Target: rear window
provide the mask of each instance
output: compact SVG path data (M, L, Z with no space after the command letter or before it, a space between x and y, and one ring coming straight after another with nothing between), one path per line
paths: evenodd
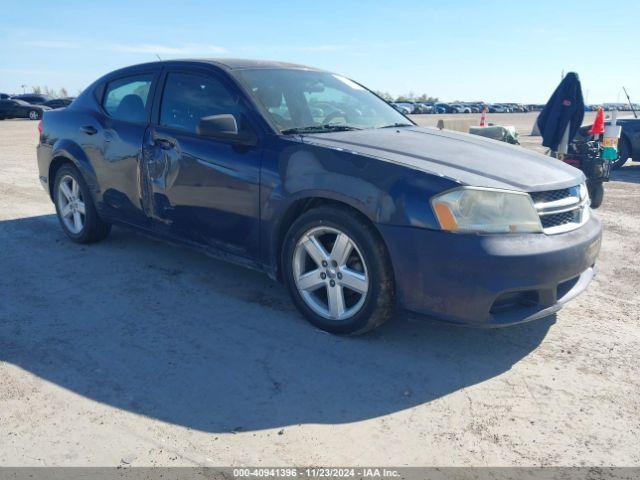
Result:
M147 115L147 105L149 93L153 78L153 74L144 74L142 75L130 76L109 82L106 87L103 102L103 107L109 116L121 120L139 123L146 121Z

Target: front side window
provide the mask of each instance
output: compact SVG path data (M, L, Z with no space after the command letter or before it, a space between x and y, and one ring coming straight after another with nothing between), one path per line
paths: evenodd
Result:
M166 127L185 131L196 134L198 130L198 124L202 118L215 115L232 114L238 121L238 125L241 126L241 109L238 96L233 94L218 80L210 75L195 73L181 73L176 72L168 74L164 89L160 111L160 125Z
M103 102L103 107L108 114L112 117L121 120L140 123L146 121L147 116L146 111L149 93L153 78L153 74L145 74L143 75L131 76L116 80L108 83L106 89Z
M238 79L254 97L274 125L283 133L335 131L339 129L350 130L376 128L401 125L412 125L408 120L388 104L365 88L342 76L330 73L299 69L244 69L234 72Z

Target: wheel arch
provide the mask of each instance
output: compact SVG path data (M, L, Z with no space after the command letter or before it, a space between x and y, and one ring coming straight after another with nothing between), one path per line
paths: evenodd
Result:
M48 177L48 186L50 198L53 200L54 197L53 193L55 178L59 169L66 164L76 166L76 165L72 160L67 157L59 155L53 158L49 166Z
M86 155L80 146L68 140L60 140L53 146L48 172L48 180L49 194L53 200L53 187L57 171L66 163L70 164L76 167L89 187L92 194L95 197L98 190L98 185L95 171Z
M279 281L282 281L282 250L284 246L286 235L293 223L302 215L308 211L323 206L331 206L348 212L360 218L371 227L373 232L382 243L389 254L389 250L383 237L379 231L371 217L351 203L342 199L314 195L300 198L290 203L279 218L279 220L275 226L271 237L270 256L272 267L272 276Z

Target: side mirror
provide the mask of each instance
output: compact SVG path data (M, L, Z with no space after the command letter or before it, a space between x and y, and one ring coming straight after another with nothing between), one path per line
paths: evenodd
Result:
M239 144L248 145L256 145L257 139L255 135L251 132L240 132L237 121L234 115L230 114L220 114L200 118L198 123L196 133L203 136L212 138L221 139L232 140Z

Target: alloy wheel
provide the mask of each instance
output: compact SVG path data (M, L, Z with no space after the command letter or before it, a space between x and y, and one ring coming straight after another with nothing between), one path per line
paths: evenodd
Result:
M29 112L29 118L32 120L37 120L39 117L38 112L33 110Z
M66 227L72 234L77 235L83 231L85 222L86 209L80 186L77 180L70 175L65 175L59 182L57 199L58 207L62 221Z
M297 290L307 306L320 316L333 320L345 320L357 314L364 305L369 287L369 277L366 264L363 256L353 239L338 229L330 227L314 227L302 235L295 248L293 256L293 273Z

